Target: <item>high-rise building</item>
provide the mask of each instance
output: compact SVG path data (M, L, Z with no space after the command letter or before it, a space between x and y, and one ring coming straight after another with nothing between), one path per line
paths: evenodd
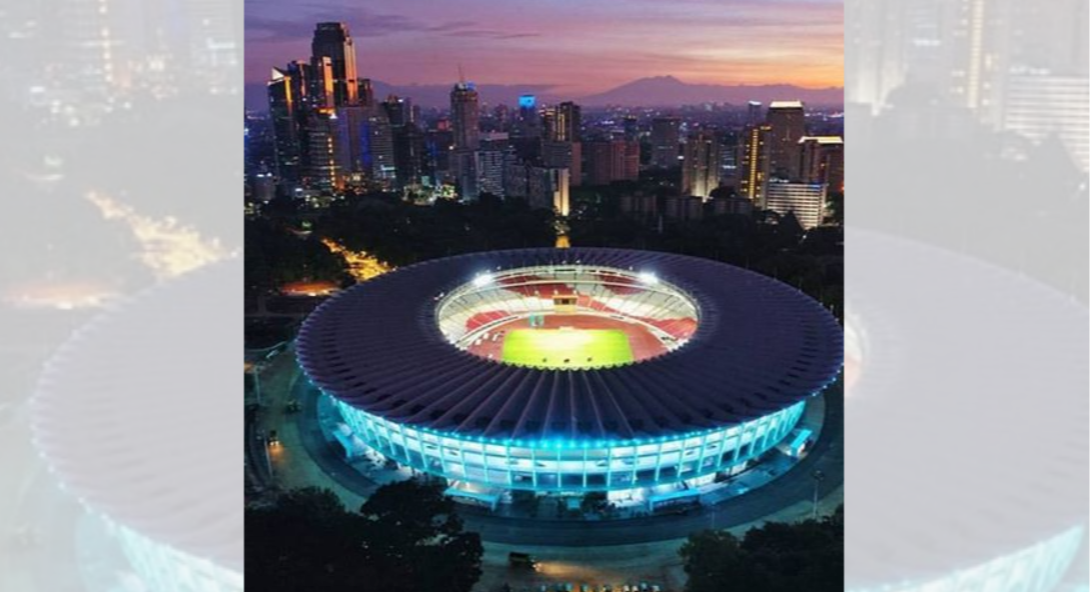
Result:
M69 68L74 88L78 88L84 96L103 98L113 95L128 88L131 82L130 62L139 49L134 47L135 33L138 29L140 3L123 2L116 0L58 0L56 25L60 28L54 39L64 46L63 61Z
M757 125L763 123L762 102L752 100L748 101L747 110L747 125Z
M356 103L358 94L357 81L356 53L354 43L346 24L335 22L317 23L312 42L312 59L318 61L322 58L330 58L329 70L323 69L322 74L329 77L327 85L332 91L332 106L336 107Z
M505 198L509 199L513 198L528 199L529 191L528 165L521 159L517 155L514 150L510 150L505 153L504 168L504 188Z
M1088 171L1089 151L1089 133L1087 113L1089 98L1089 88L1086 69L1082 76L1067 76L1022 74L1010 76L1004 105L1003 128L1007 131L1020 135L1034 142L1041 142L1051 135L1056 135L1066 148L1074 165L1084 172Z
M313 104L314 108L331 109L336 108L336 98L332 60L329 56L312 57L311 70L313 77Z
M413 122L413 116L412 103L410 99L399 97L395 95L389 95L383 104L389 118L391 125L395 127L403 126Z
M452 90L450 96L451 120L455 138L455 150L475 150L479 147L480 139L480 129L479 96L473 83L459 82Z
M465 81L461 81L453 87L450 96L452 125L454 134L453 172L461 195L466 199L474 199L478 196L476 165L476 153L480 145L479 98L474 85Z
M652 120L651 137L651 166L658 168L672 168L678 166L681 119L674 117L660 117Z
M639 137L639 121L637 117L633 115L626 115L623 119L623 129L626 140L637 140Z
M269 104L269 112L274 134L274 154L277 174L283 184L293 184L299 181L302 162L302 144L300 135L299 118L303 109L297 98L297 84L290 73L279 69L273 69L271 78L267 85Z
M799 140L800 162L799 182L817 184L826 184L830 192L843 192L844 176L844 147L842 138L838 136L805 136Z
M542 124L545 141L564 142L580 142L581 116L581 107L573 102L565 102L555 106L547 108L542 115Z
M424 135L416 124L412 122L394 129L394 158L397 182L402 187L420 182L422 176L426 174L425 162L426 164Z
M570 210L569 197L569 173L568 169L548 168L531 166L527 168L528 188L528 201L532 208L551 209L563 216L567 216Z
M338 117L334 109L314 109L309 115L307 127L308 131L305 148L307 164L305 184L312 189L331 191L343 187L342 164L345 159L344 153L339 152L337 144L338 126Z
M770 104L766 118L766 123L770 129L770 149L769 153L770 169L770 174L775 177L787 180L794 180L798 178L798 140L806 134L803 103L799 101L775 101Z
M520 95L518 106L519 106L512 129L514 136L522 138L538 138L541 134L541 123L537 105L537 98L533 95Z
M448 129L428 129L424 135L424 167L425 173L435 177L437 181L450 181L453 174L453 164L454 140L453 133Z
M792 213L805 231L821 225L824 215L827 192L825 184L811 184L774 181L768 183L766 195L766 209L773 211L783 216Z
M587 183L592 186L607 185L617 181L635 181L639 179L639 167L640 147L638 142L620 139L592 141L587 144L588 150L588 162Z
M719 186L722 172L721 163L721 148L719 140L715 135L705 132L701 132L689 138L684 147L682 186L683 195L696 196L707 199L711 196L711 192Z
M542 142L540 160L545 167L554 168L564 168L569 170L570 186L575 187L580 186L582 179L582 146L581 142L559 141L551 141L547 140Z
M739 176L739 194L752 202L756 208L765 209L765 194L770 172L770 129L768 125L753 125L745 128L739 143L740 153L737 159Z
M478 194L488 193L500 197L505 197L504 180L505 152L499 147L490 144L477 151L475 167L477 175L477 188Z

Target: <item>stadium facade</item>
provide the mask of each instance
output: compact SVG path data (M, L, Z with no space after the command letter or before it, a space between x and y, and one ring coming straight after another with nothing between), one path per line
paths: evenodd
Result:
M573 493L633 491L674 484L702 484L722 473L735 473L786 439L802 416L807 401L836 379L842 364L842 330L837 320L817 302L789 286L752 272L700 258L629 250L578 248L513 250L463 255L414 265L361 284L330 299L307 319L296 342L299 362L312 383L334 399L353 438L400 465L478 489ZM605 326L624 332L634 347L625 361L592 347L570 354L552 352L512 361L503 347L504 338L517 331L553 329L567 344L580 342L580 332Z

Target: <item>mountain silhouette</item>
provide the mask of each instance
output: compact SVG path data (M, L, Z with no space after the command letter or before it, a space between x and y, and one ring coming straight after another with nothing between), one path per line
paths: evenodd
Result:
M708 103L725 103L741 105L752 99L766 103L776 100L800 100L812 106L840 106L843 102L843 89L839 87L814 89L785 84L763 85L734 85L690 84L671 76L658 76L639 79L597 94L585 96L567 96L558 92L556 86L547 84L516 85L478 84L477 88L483 103L491 105L505 104L515 106L521 94L536 94L540 103L553 103L565 100L573 100L585 106L675 106ZM452 84L393 85L380 81L373 81L375 96L380 99L392 94L409 98L424 108L448 108ZM254 110L266 110L265 84L247 84L247 107Z

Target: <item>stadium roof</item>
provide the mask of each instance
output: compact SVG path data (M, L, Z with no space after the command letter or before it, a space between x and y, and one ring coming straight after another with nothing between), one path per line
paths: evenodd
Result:
M45 370L32 404L35 443L68 491L96 511L158 543L242 575L244 518L240 509L240 461L236 454L224 454L237 444L245 413L237 393L223 388L239 384L239 340L209 339L208 327L230 327L239 324L239 309L222 303L238 301L242 261L234 258L190 273L110 308L81 330L59 350Z
M842 331L839 324L820 304L790 286L752 272L708 260L677 255L629 250L576 248L515 250L472 254L421 263L373 279L331 298L308 318L297 340L298 357L306 373L321 389L361 410L396 422L434 430L499 440L585 439L637 439L708 430L763 416L795 404L825 387L837 375L842 363ZM453 347L438 330L435 308L439 297L486 271L561 264L578 264L647 271L687 292L701 310L698 327L688 344L670 353L624 366L582 370L533 369L485 359Z

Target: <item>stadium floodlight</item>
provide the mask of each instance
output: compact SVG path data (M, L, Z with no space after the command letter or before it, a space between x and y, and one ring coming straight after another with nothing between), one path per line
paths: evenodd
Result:
M657 276L651 272L642 272L638 274L639 280L643 283L649 285L653 285L658 284L659 281Z
M483 287L493 282L493 276L487 273L481 273L476 276L473 280L473 285L476 287Z

